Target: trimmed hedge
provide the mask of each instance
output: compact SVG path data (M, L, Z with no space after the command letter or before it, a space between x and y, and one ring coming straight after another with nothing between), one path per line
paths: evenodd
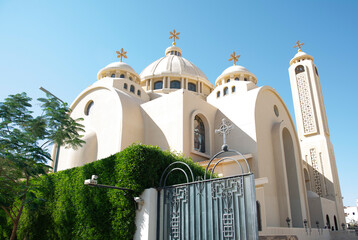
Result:
M158 147L135 144L112 156L87 164L83 166L47 175L35 180L34 184L38 186L37 196L43 200L37 207L32 209L26 207L22 216L18 232L18 239L62 239L66 240L71 239L132 239L136 229L135 224L135 206L132 197L139 196L145 188L158 187L161 175L166 167L174 161L184 161L191 167L195 177L204 175L204 169L183 156L178 156L168 151L163 151ZM134 194L118 190L84 186L84 180L91 178L91 175L99 175L98 183L103 184L124 187L134 190ZM173 171L168 180L167 185L185 182L185 176L179 171Z

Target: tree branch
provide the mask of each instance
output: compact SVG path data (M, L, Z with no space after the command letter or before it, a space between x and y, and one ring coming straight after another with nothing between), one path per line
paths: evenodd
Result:
M11 219L13 223L14 224L15 224L15 220L12 216L4 206L1 206L1 207Z

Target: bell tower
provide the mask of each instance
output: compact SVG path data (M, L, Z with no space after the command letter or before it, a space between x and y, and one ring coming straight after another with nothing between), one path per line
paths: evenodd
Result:
M326 225L326 216L331 217L331 224L334 218L338 218L339 223L337 223L338 227L345 222L342 199L339 182L336 164L333 147L330 140L330 136L318 70L313 61L313 57L302 51L300 47L304 44L297 41L298 52L290 62L289 73L293 99L298 134L304 166L304 172L306 189L317 194L315 201L319 201L322 208L322 217L321 224ZM316 209L310 207L311 215ZM311 219L311 222L320 221L319 219ZM309 206L312 199L308 198ZM312 194L307 195L312 196Z

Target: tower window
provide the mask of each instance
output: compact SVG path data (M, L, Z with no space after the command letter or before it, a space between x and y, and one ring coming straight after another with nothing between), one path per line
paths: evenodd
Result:
M181 88L181 84L180 81L176 80L174 80L170 82L170 88L173 89L180 89Z
M230 81L230 79L226 79L228 80L225 82L229 83Z
M217 98L221 97L220 96L220 91L218 91L217 94Z
M188 83L188 90L196 92L196 85L192 83Z
M319 76L318 72L317 67L315 67L315 71L317 76Z
M248 81L248 79L246 78L244 78L244 81Z
M223 92L223 96L227 95L228 93L228 87L225 87Z
M205 127L203 122L201 118L197 115L194 120L194 148L195 150L200 152L205 153Z
M300 65L295 68L295 73L298 74L305 71L304 66Z
M115 74L112 74L111 77L114 78L115 78Z
M239 78L237 77L234 79L237 81L239 81Z
M135 92L135 88L132 84L130 87L130 92L134 93Z
M158 89L162 89L163 87L163 81L158 81L154 83L154 90Z
M132 77L128 77L130 78L128 79L132 81Z
M233 94L236 90L236 87L234 85L232 88L232 92Z
M141 91L139 90L137 90L137 95L140 96L141 96Z
M122 74L121 73L120 78L125 78L125 76L126 75Z
M128 89L128 87L127 83L124 83L124 89Z
M87 117L90 113L91 108L93 107L94 103L91 99L86 105L85 110L85 114Z

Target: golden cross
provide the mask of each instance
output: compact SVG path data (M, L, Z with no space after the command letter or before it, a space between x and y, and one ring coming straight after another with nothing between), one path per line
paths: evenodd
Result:
M233 60L234 61L234 65L236 65L236 63L241 55L236 55L235 51L233 51L233 52L230 56L232 57L228 60L231 61Z
M302 50L301 51L301 46L305 44L303 43L299 43L299 39L296 43L296 46L295 44L294 48L298 47L298 51L301 52Z
M171 39L173 38L173 46L175 46L176 45L175 40L175 39L179 39L178 34L179 36L180 32L176 32L175 28L172 33L171 31L170 34L171 36L168 38Z
M117 58L120 58L121 59L120 62L122 62L122 57L123 58L127 58L126 54L128 53L122 49L124 48L121 48L121 49L120 53L119 51L116 51L117 55L118 53Z

